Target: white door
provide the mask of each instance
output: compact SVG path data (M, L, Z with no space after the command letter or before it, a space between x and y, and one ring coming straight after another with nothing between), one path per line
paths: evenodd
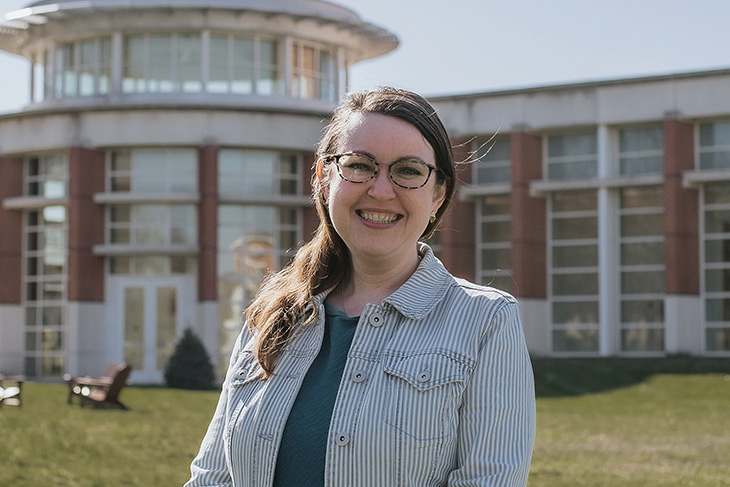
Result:
M108 322L113 324L109 336L110 340L108 344L110 355L118 362L124 361L132 366L132 374L130 380L137 383L162 383L164 379L164 370L178 340L186 326L191 326L194 296L190 297L190 278L182 277L158 278L124 278L110 278L110 288L113 305L108 308L113 311Z

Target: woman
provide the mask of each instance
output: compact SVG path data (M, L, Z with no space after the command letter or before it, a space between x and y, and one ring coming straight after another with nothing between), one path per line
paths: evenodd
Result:
M320 143L313 181L314 200L321 222L313 240L300 249L289 267L265 281L246 313L247 326L237 341L216 412L193 465L189 486L483 486L525 486L534 437L535 410L532 372L514 297L452 277L420 238L430 235L438 225L454 193L455 175L451 146L445 130L430 103L414 93L388 88L350 95L336 111Z

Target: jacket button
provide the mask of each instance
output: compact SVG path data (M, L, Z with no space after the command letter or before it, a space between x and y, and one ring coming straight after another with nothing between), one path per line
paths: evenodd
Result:
M431 377L431 374L429 370L426 369L424 370L418 374L418 379L420 382L424 382L424 383L429 381Z
M375 312L369 316L369 324L374 327L379 327L383 325L384 319L382 314L377 312Z
M359 370L357 370L353 372L351 377L353 382L358 383L364 382L367 378L367 374L363 371Z
M338 433L336 437L336 444L339 446L345 446L349 443L350 439L350 436L346 433Z

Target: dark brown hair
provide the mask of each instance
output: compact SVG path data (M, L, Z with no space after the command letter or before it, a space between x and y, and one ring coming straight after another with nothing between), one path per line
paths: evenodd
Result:
M263 371L264 379L273 373L278 356L291 338L296 321L301 318L305 327L318 320L318 312L316 308L307 316L303 316L306 307L314 296L350 279L351 263L349 250L335 230L329 217L323 186L317 174L316 166L320 161L321 156L337 152L340 141L345 134L354 114L375 113L393 117L413 125L424 137L433 149L437 168L435 172L438 184L445 184L445 200L436 213L436 219L425 227L422 237L429 237L438 226L453 197L455 185L455 172L452 149L447 133L431 104L419 95L409 91L387 87L349 94L335 111L318 145L317 158L312 179L313 197L320 224L312 239L298 250L292 262L279 272L268 277L262 284L246 313L247 325L256 338L254 353ZM323 167L325 175L328 168Z

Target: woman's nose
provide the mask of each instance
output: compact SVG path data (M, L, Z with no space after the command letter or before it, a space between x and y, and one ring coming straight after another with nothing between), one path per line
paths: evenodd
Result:
M369 192L372 195L378 197L393 197L395 194L395 189L388 173L389 166L381 166L377 174L373 179Z

